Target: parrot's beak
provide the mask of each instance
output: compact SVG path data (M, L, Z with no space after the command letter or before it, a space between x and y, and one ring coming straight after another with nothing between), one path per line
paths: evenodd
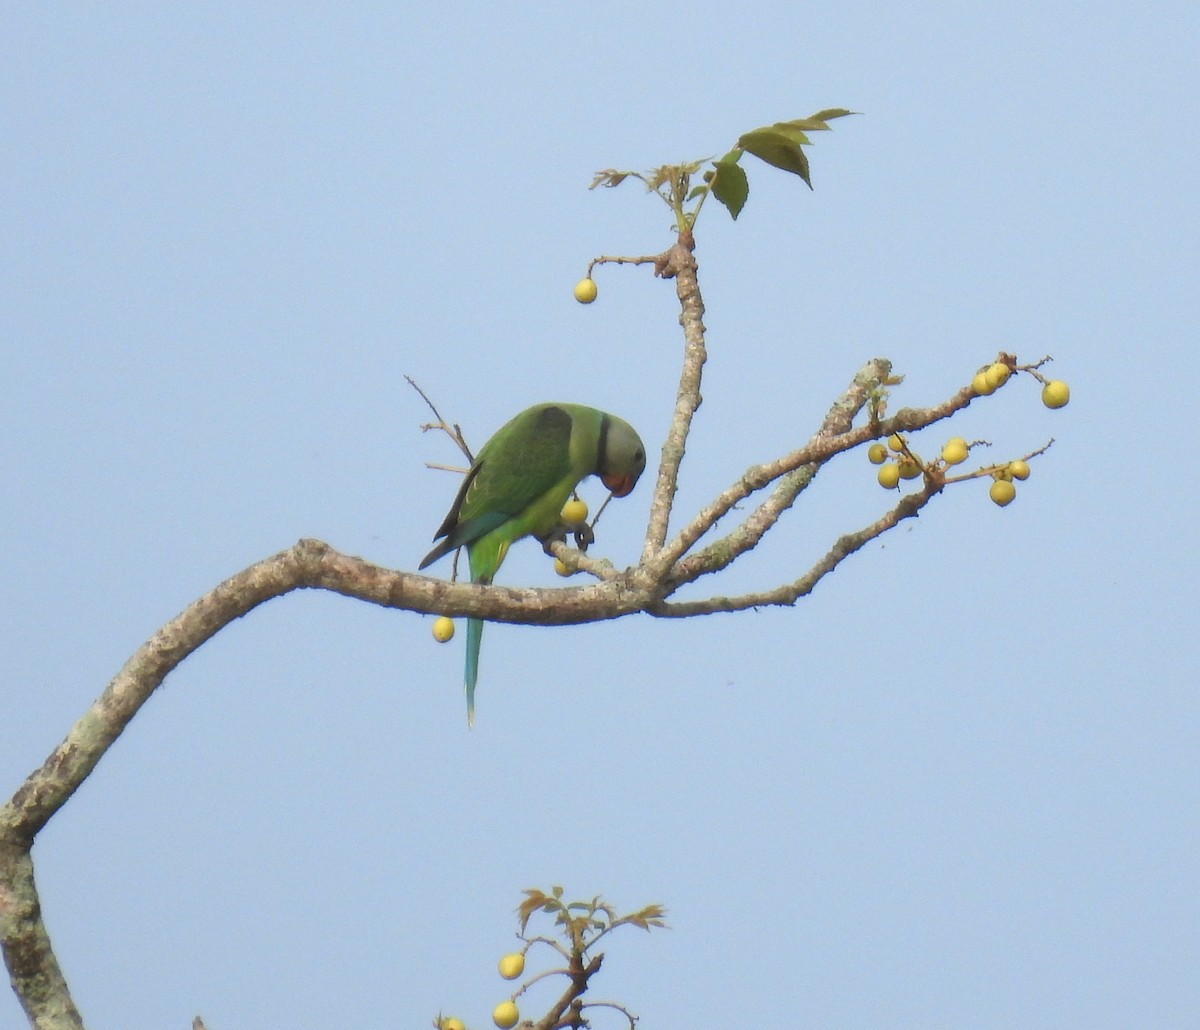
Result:
M601 476L601 480L606 488L617 498L625 497L633 490L636 481L632 475L615 475Z

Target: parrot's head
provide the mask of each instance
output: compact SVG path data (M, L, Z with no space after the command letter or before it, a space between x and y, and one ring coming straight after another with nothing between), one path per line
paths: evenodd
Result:
M634 488L646 465L646 453L643 443L635 430L622 419L606 414L602 422L597 472L605 487L616 497L626 497Z

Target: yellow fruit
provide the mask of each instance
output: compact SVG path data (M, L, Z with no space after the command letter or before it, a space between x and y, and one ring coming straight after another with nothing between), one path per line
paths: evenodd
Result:
M1026 480L1030 474L1030 468L1025 460L1014 460L1008 464L1008 470L1012 477L1019 480Z
M890 462L881 466L877 474L877 480L881 486L887 489L892 489L896 487L900 478L900 469L898 464L894 462Z
M439 1024L440 1030L466 1030L462 1021L454 1017L442 1019Z
M498 970L502 978L509 980L515 979L523 973L525 966L525 957L522 952L505 954L499 961Z
M1015 497L1015 488L1011 481L1000 479L993 482L989 490L989 495L992 501L1002 507L1008 505Z
M579 525L586 521L588 514L588 507L582 499L572 499L567 502L562 509L561 520L569 526Z
M1008 365L998 362L988 367L984 373L986 380L993 389L997 388L1005 383L1011 374L1011 370Z
M900 478L907 480L911 480L919 477L922 473L922 467L919 461L904 456L898 463L898 469Z
M497 1005L493 1011L492 1016L494 1024L502 1030L509 1030L518 1023L519 1013L517 1005L510 999Z
M887 447L882 443L877 441L869 446L867 454L869 460L872 464L881 465L887 458Z
M887 444L890 450L895 452L899 452L903 450L904 444L902 437L898 434L893 434L888 439Z
M444 616L439 616L435 621L433 625L432 632L435 640L441 643L445 643L453 637L455 630L455 625L451 618Z
M579 280L574 289L574 297L579 303L586 304L592 303L596 298L598 293L598 289L594 280L589 277Z
M1047 383L1042 389L1042 401L1045 406L1052 409L1061 408L1069 402L1070 394L1069 387L1065 382L1055 380Z
M989 395L994 392L995 388L988 380L984 372L979 372L973 377L972 384L972 390L976 395L985 396Z
M554 561L554 569L557 574L562 577L568 577L574 574L574 571L568 568L562 561L562 560L556 557Z
M942 460L948 465L955 465L965 461L969 453L969 449L965 440L960 437L954 437L947 441L941 452Z

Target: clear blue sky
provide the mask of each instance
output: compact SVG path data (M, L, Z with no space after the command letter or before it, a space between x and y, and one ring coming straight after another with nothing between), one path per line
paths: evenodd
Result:
M202 1014L211 1028L425 1026L440 1007L481 1028L506 990L493 963L510 946L520 888L563 883L569 893L668 906L672 929L615 939L596 990L641 1014L641 1027L1179 1027L1200 1025L1200 741L1193 396L1198 323L1196 4L611 4L595 5L7 5L0 49L0 287L5 686L0 691L0 769L5 796L36 766L143 639L197 596L247 564L309 535L390 566L414 569L452 497L455 480L422 464L454 458L402 376L414 375L476 444L527 403L559 397L619 412L657 448L672 405L681 347L673 290L641 269L601 269L599 302L581 308L569 292L594 254L655 252L670 243L668 212L635 185L588 193L592 172L722 153L744 129L840 104L858 110L812 149L815 193L780 172L751 167L751 200L739 223L706 209L698 239L712 360L678 501L686 516L747 466L803 442L861 362L882 353L908 376L894 403L924 405L946 397L1002 347L1030 360L1050 353L1074 400L1051 414L1028 381L917 439L927 453L956 431L1010 458L1057 437L1005 511L976 484L955 490L851 561L797 608L672 623L642 617L576 629L489 628L474 732L464 727L460 643L434 645L428 619L311 592L272 602L219 635L171 677L35 847L47 920L83 1014L94 1027L163 1030ZM830 466L775 536L713 589L729 593L797 577L843 531L871 521L888 502L861 454ZM625 565L639 553L648 487L606 513L599 550ZM500 577L508 584L556 583L537 546L515 547ZM22 1025L16 999L4 996L0 1027Z

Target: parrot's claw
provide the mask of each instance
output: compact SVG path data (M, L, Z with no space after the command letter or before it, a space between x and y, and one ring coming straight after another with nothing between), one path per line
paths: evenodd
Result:
M585 523L574 529L573 534L576 547L581 551L586 552L588 548L595 540L595 535L591 526Z
M561 524L555 527L543 537L540 538L544 552L549 556L554 557L552 546L556 543L566 543L567 539L567 527Z
M557 543L567 543L569 534L573 539L575 547L581 551L586 552L588 548L595 540L595 535L590 525L582 524L569 530L567 526L560 524L540 539L546 555L553 557L553 545Z

